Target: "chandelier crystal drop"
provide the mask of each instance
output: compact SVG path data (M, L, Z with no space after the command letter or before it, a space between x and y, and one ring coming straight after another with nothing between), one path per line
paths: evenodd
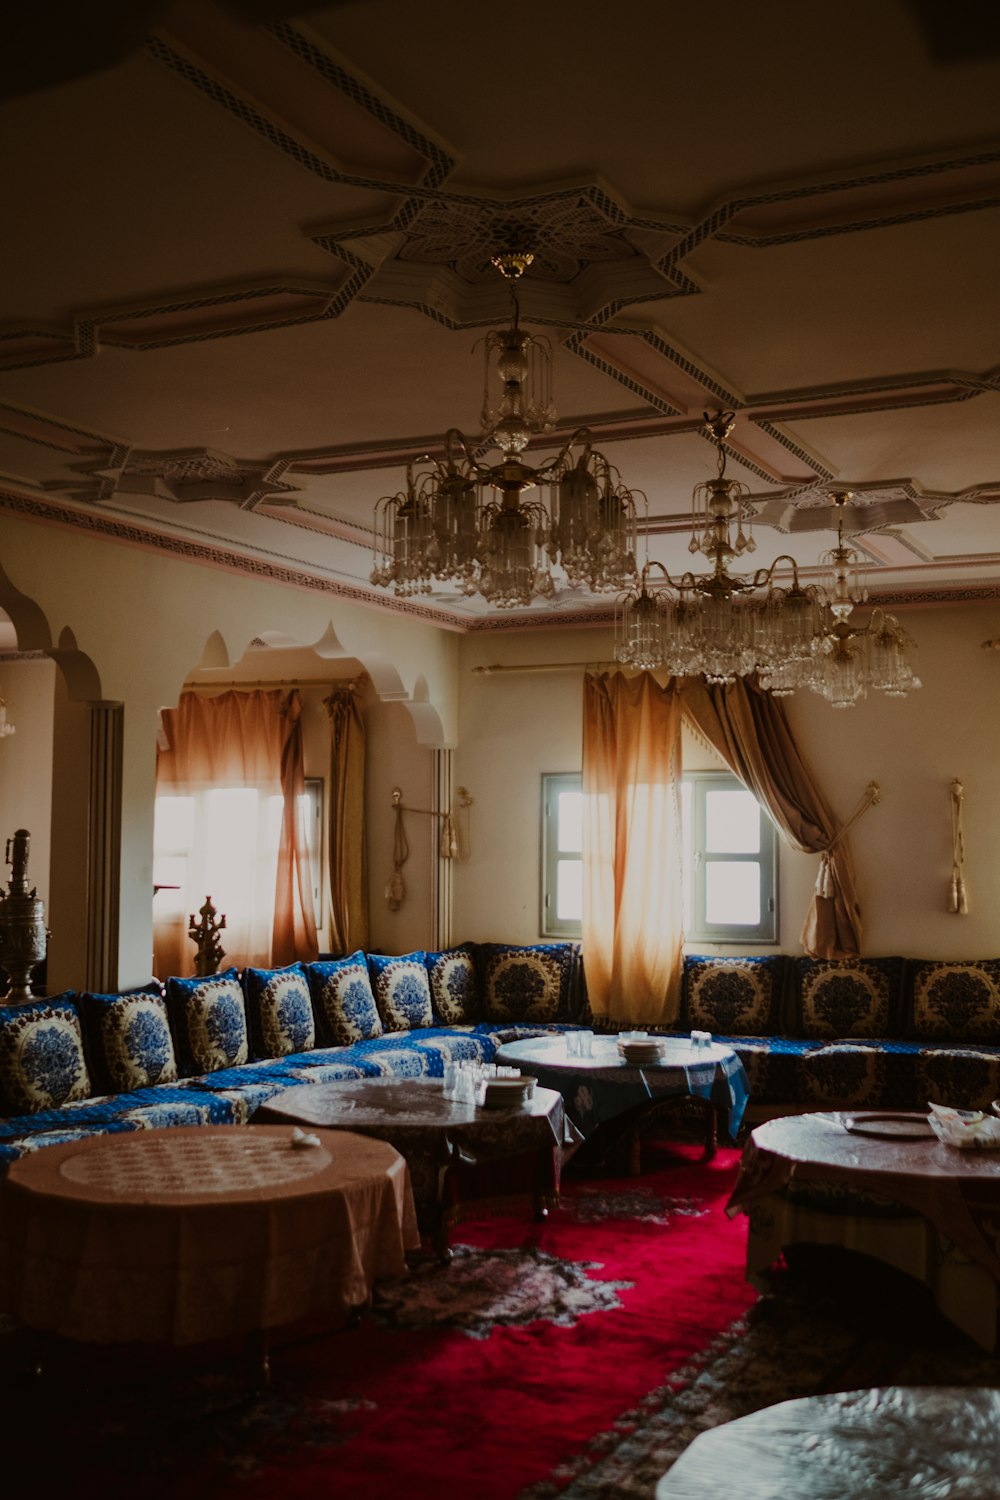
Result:
M547 339L522 331L515 283L534 258L529 251L513 247L494 257L492 262L507 281L514 310L510 328L490 331L483 340L485 368L481 430L474 449L458 428L447 431L441 456L427 454L408 465L405 489L379 500L375 508L375 542L371 582L405 598L444 586L505 609L551 598L557 588L553 568L560 567L568 585L598 592L620 592L636 579L637 517L635 497L606 458L594 449L588 429L578 429L557 455L534 467L521 456L533 438L552 429L557 416L551 390L551 347ZM501 453L497 463L485 464L478 455L494 447Z

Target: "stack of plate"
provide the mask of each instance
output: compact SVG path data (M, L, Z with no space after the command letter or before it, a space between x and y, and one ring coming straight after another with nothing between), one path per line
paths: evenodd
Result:
M626 1040L621 1038L617 1044L619 1052L625 1061L631 1064L647 1064L656 1062L660 1060L662 1049L662 1043L656 1038Z
M485 1084L483 1099L483 1108L501 1108L517 1106L523 1103L533 1095L536 1081L534 1077L488 1079Z

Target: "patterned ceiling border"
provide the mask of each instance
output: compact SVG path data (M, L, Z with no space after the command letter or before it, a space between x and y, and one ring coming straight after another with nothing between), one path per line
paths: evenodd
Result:
M234 572L307 591L323 593L368 607L405 615L453 631L462 631L464 621L442 610L392 596L379 596L371 589L333 579L324 579L301 569L182 538L170 536L131 522L123 522L98 511L84 512L68 510L50 501L0 488L0 511L31 520L55 525L226 571Z
M311 592L322 593L369 608L404 615L455 633L500 632L614 624L614 610L602 601L591 610L530 611L514 616L507 611L472 619L355 585L318 577L302 569L183 538L172 537L130 522L123 522L98 511L70 511L56 503L0 488L0 511L29 520L49 524L226 571ZM871 603L896 607L1000 600L1000 583L911 590L894 589L872 593Z

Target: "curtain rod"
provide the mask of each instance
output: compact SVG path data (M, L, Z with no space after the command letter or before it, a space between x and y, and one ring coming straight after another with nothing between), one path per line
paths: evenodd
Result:
M590 671L625 670L620 663L609 661L568 661L536 664L497 664L476 666L471 669L475 675L489 675L511 673L556 672L578 670Z
M182 688L182 692L206 692L221 689L243 689L248 691L264 689L321 687L330 689L341 686L355 690L367 681L367 674L361 674L348 678L293 678L238 680L234 679L209 682L187 683Z

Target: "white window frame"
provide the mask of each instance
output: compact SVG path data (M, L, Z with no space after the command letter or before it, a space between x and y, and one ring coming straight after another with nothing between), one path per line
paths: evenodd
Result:
M303 816L308 828L308 848L316 928L322 928L324 913L323 891L324 807L325 784L323 777L304 777L306 805Z
M579 939L581 935L581 922L577 920L560 920L557 914L556 895L558 888L558 866L562 860L575 859L582 862L580 854L560 850L558 843L558 796L563 791L581 791L581 773L543 773L541 780L542 785L541 894L540 933L542 937Z
M778 870L777 831L768 813L759 803L760 835L758 851L746 853L712 853L706 849L706 796L709 791L748 791L738 777L727 771L694 771L684 773L682 780L690 797L689 847L685 859L689 909L685 912L685 944L757 944L778 942ZM724 923L710 924L706 917L706 875L708 867L715 861L754 863L760 869L760 921L754 925Z
M708 854L705 849L705 795L708 790L748 790L736 776L726 771L691 771L683 774L682 782L690 788L691 810L690 846L685 874L686 895L685 944L759 945L778 942L779 926L778 895L778 840L775 826L764 808L760 807L760 851L749 854ZM578 857L558 850L557 798L560 791L581 789L581 773L542 773L540 929L542 937L580 939L581 922L556 917L556 897L559 860ZM761 921L753 927L734 924L708 924L705 920L705 868L714 859L755 861L760 867L761 893Z

